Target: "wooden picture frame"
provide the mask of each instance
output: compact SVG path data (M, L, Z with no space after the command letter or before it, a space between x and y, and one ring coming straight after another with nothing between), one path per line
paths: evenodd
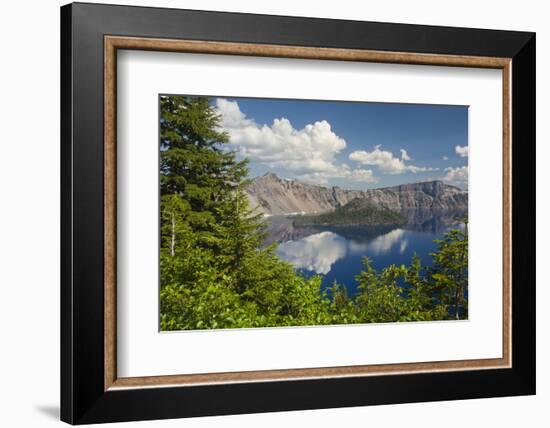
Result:
M61 9L62 99L62 294L61 308L62 420L73 424L240 413L528 394L535 393L535 268L534 264L535 98L535 35L528 33L329 20L71 3ZM502 359L489 359L202 374L121 378L116 375L116 49L196 53L470 67L502 69L503 80L503 288Z

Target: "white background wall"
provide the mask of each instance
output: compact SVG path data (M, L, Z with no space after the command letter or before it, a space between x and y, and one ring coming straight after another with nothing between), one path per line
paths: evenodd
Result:
M8 427L41 427L58 425L59 387L59 66L59 6L64 3L57 0L4 1L0 7L1 56L0 77L0 291L0 425ZM550 30L545 2L532 0L512 1L505 0L445 2L434 0L389 0L382 2L361 2L356 0L314 1L279 0L275 2L206 0L149 0L123 2L128 4L288 15L533 31L537 31L537 115L538 223L537 264L543 268L550 256L545 240L550 238L548 220L550 213L546 183L550 183L550 169L545 162L550 156L548 117L549 75ZM542 303L550 297L545 278L539 268L537 285L538 396L309 411L148 422L139 426L180 427L205 427L358 426L456 427L495 426L500 428L523 426L547 426L549 418L545 406L550 405L550 371L548 367L550 338L549 317Z

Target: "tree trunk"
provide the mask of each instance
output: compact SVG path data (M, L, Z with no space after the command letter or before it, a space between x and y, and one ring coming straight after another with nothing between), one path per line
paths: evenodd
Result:
M459 287L457 284L455 291L455 319L458 320L460 319L458 310L459 306Z
M175 218L174 214L172 214L171 219L171 243L170 248L171 256L174 257L175 255L175 239L176 241L175 232Z

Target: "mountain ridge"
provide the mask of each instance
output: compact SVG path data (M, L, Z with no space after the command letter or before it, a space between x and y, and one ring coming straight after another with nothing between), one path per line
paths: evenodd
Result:
M404 212L412 210L467 210L468 202L468 192L455 186L449 185L439 180L416 182L374 189L358 190L341 188L337 186L327 187L305 183L298 180L282 178L273 173L269 172L262 176L254 178L246 189L251 207L255 208L267 215L315 214L331 211L346 204L355 198L366 199L376 205L398 212Z

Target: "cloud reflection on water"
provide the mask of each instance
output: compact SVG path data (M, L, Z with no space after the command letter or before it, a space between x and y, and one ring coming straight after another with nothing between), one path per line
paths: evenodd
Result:
M280 257L292 263L296 268L305 269L320 274L327 274L334 263L346 255L346 251L347 243L345 239L333 232L326 231L308 236L295 241L288 241L280 244L277 251Z
M382 255L388 253L392 248L398 244L400 244L400 252L402 255L406 248L408 243L404 236L406 232L404 229L395 229L383 235L377 237L367 244L370 251L375 255Z
M327 274L331 269L334 263L343 258L348 254L361 255L382 255L392 251L395 246L399 246L399 251L402 255L408 246L408 239L405 238L407 230L401 229L395 229L366 242L360 242L346 239L336 233L329 231L320 232L297 240L284 242L279 245L277 252L280 257L292 263L295 268L308 270L320 274Z

